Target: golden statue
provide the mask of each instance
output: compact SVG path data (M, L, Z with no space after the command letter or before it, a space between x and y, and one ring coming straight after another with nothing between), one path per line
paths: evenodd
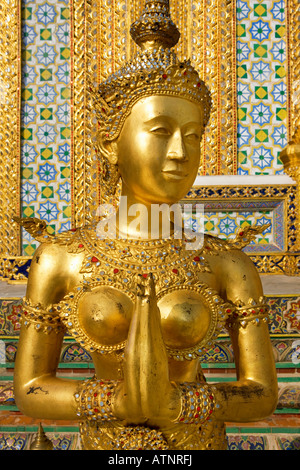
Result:
M15 396L18 407L24 414L41 419L59 419L79 421L83 449L152 449L189 450L226 448L225 422L257 421L271 414L277 404L277 379L268 329L268 309L264 302L260 278L252 262L240 249L255 235L251 232L239 234L232 244L205 234L201 247L191 249L184 237L177 237L178 227L174 218L170 217L170 234L166 237L161 218L153 236L151 211L157 204L169 208L184 197L194 182L199 167L201 138L210 112L210 94L189 61L180 62L172 50L179 37L178 29L170 20L168 0L147 1L141 18L131 26L131 35L141 49L134 58L94 91L99 123L99 146L103 195L108 199L115 194L121 177L122 187L118 211L100 219L114 228L114 237L111 231L99 230L99 222L55 236L49 235L44 223L35 219L20 220L22 224L41 243L32 260L23 312L23 319L15 370ZM208 385L201 370L201 358L211 346L224 327L231 335L237 370L237 381ZM56 374L63 338L66 330L92 355L96 377L83 381L61 379ZM189 233L189 241L196 235Z

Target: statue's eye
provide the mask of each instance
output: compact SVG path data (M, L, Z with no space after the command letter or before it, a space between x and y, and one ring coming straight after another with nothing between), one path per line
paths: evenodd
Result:
M192 132L190 133L186 133L184 136L185 140L187 140L189 142L196 142L200 139L200 135L197 133Z
M171 133L166 127L158 126L160 127L155 127L151 129L151 133L157 134L160 135L170 135Z

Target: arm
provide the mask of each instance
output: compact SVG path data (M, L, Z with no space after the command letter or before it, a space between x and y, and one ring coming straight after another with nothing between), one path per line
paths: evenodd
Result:
M233 326L229 331L231 336L236 365L237 381L217 384L215 392L215 401L221 405L215 412L215 417L222 420L242 422L259 420L271 414L277 406L277 379L273 353L267 323L261 320L257 323L254 317L254 321L246 321L243 327L238 321L233 322ZM220 254L221 270L219 274L223 280L223 294L226 299L237 305L240 301L251 311L249 303L252 299L257 303L263 294L260 278L250 258L241 251L236 250Z
M25 414L37 418L78 420L76 412L77 405L74 396L78 386L77 382L72 380L64 380L56 377L56 372L59 361L61 347L65 331L57 319L55 312L49 311L52 305L60 301L63 297L79 279L74 278L74 273L78 273L81 261L78 257L68 254L63 247L56 245L44 245L39 247L32 261L28 283L26 299L29 304L27 319L29 318L27 326L23 320L22 324L14 373L14 389L16 402L19 409ZM34 307L39 306L39 311Z

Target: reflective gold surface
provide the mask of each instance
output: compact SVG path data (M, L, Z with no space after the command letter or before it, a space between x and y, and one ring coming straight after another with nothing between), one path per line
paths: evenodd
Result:
M38 221L20 221L41 243L31 265L15 370L15 396L18 407L24 413L37 418L80 420L83 447L89 449L226 449L224 421L244 422L260 420L272 413L277 403L277 386L275 366L268 330L268 315L258 274L252 262L240 249L244 242L238 240L230 243L205 235L201 246L190 250L187 244L188 233L182 238L177 238L176 220L170 218L170 235L165 237L161 218L153 238L151 210L154 204L166 204L168 208L182 198L190 188L197 173L200 156L200 141L203 133L208 101L192 97L189 101L179 87L172 97L168 91L149 94L149 87L145 93L139 89L140 97L127 105L126 118L117 136L113 135L115 129L100 129L99 149L107 162L106 185L117 175L122 181L122 197L116 214L104 219L112 222L116 237L99 238L97 222L57 236L50 236ZM207 385L201 369L200 360L224 328L230 332L235 356L237 376L235 381ZM94 379L85 381L62 379L56 375L62 341L66 330L91 353L96 371ZM164 61L173 61L168 51L161 52ZM182 73L182 64L172 64L173 70ZM157 56L151 48L149 55L156 65ZM112 95L109 88L108 93L100 92L100 99ZM245 237L250 241L255 231ZM136 70L132 70L132 81L136 76ZM172 81L165 88L170 91Z

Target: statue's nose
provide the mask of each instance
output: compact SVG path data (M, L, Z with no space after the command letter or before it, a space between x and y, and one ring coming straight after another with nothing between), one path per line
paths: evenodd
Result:
M170 160L178 160L182 161L186 160L186 151L183 139L180 130L179 130L175 132L174 132L171 137L169 141L168 151L167 155Z

